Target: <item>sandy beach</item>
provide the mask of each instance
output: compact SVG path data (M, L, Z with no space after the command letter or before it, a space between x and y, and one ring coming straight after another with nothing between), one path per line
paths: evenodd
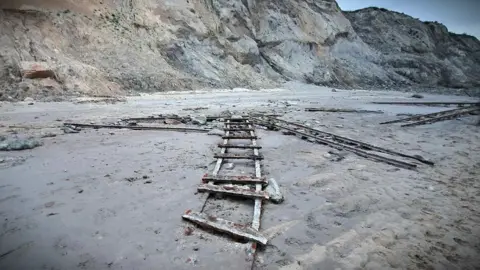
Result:
M205 203L196 188L205 173L212 171L220 137L199 133L96 129L84 129L78 134L65 134L60 128L65 121L88 123L110 123L126 117L138 117L171 113L182 115L214 115L226 110L238 113L280 113L284 119L307 124L312 127L401 152L421 156L434 162L434 167L419 163L417 171L402 169L347 153L342 161L331 160L330 147L256 127L263 156L263 168L268 178L273 178L278 182L285 197L283 204L266 203L263 208L260 232L269 238L269 243L258 250L253 269L478 269L480 262L480 128L475 124L479 115L403 129L398 125L379 125L380 122L396 119L397 115L437 112L448 108L425 106L375 105L371 101L409 101L411 94L399 92L341 90L300 84L286 84L284 88L254 91L246 89L193 91L127 97L125 102L110 104L99 102L36 102L0 103L0 134L8 136L33 136L41 139L44 145L30 150L0 152L0 269L252 269L252 264L246 253L247 244L202 229L180 219L186 209L198 209ZM205 210L244 222L251 220L252 200L210 199ZM303 108L316 106L384 111L384 114L305 112ZM422 101L470 101L469 97L426 95Z

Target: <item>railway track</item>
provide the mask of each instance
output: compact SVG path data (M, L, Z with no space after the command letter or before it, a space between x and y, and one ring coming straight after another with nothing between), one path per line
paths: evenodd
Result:
M292 122L286 121L281 119L269 117L265 117L263 118L254 118L255 123L272 128L287 130L302 137L314 138L315 142L324 144L336 149L349 151L359 156L364 157L379 162L381 162L401 168L413 170L417 168L417 164L411 161L419 162L430 165L434 165L434 163L419 156L406 154L359 141L327 132L311 128L307 126ZM410 162L404 161L409 160Z
M401 102L395 101L390 101L392 102L386 101L387 102L380 101L376 101L378 102L370 102L373 104L394 105L415 105L436 106L443 105L447 106L449 105L468 106L473 105L480 106L480 101L476 101L470 102L466 101L460 102L447 102L449 101L441 102L434 102L436 101L431 102L425 101L427 102L412 102L404 101L406 102L399 101Z
M235 238L241 238L250 241L247 252L253 263L257 248L257 243L265 245L268 239L259 233L261 218L261 213L263 200L269 199L269 195L263 190L263 186L268 184L266 177L262 175L261 166L262 157L258 151L262 148L257 143L257 138L253 124L248 118L237 118L225 119L224 128L223 142L218 145L220 151L214 156L217 160L213 171L204 175L201 182L198 187L198 191L206 193L203 197L204 202L201 208L197 211L189 210L181 217L200 226L231 235ZM221 194L224 196L239 197L253 200L253 214L251 214L251 221L247 222L226 220L216 216L209 212L207 205L213 194ZM227 161L247 160L246 166L251 166L251 175L241 174L234 175L222 166ZM225 207L224 204L230 204L235 202L223 200L221 204L211 208L215 209ZM235 143L238 141L244 141L241 143ZM248 139L248 143L244 142Z
M405 123L400 126L404 127L422 125L427 124L453 119L458 117L467 115L480 110L480 105L478 106L471 106L465 107L449 110L433 113L421 115L400 119L379 123L381 124Z

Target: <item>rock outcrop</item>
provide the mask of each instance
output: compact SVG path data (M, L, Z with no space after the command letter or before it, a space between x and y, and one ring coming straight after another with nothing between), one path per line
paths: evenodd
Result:
M242 87L255 88L272 87L286 80L297 80L315 84L348 87L386 88L412 85L456 87L475 87L479 85L479 41L469 36L451 34L441 25L421 22L405 15L377 9L372 9L343 13L334 0L118 0L42 0L0 1L0 99L22 99L29 97L84 95L98 96L202 88L221 88ZM38 76L25 76L25 63L40 63L49 71Z
M474 37L464 34L458 34L450 33L444 25L436 22L424 22L401 13L378 8L368 8L351 12L345 12L345 16L349 19L355 31L365 43L381 54L377 64L383 67L390 75L392 83L400 83L410 85L435 86L442 86L452 88L465 88L480 87L480 41Z

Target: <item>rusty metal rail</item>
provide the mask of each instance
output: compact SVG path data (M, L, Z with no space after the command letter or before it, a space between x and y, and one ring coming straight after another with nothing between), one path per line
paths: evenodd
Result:
M374 153L374 151L369 151L363 150L362 145L363 143L356 141L357 143L353 145L340 141L336 141L332 138L326 138L322 135L314 134L303 132L298 130L298 128L293 128L292 126L301 125L294 123L290 127L273 122L274 121L290 123L290 122L282 120L278 121L280 119L273 119L269 122L256 118L254 122L267 126L274 126L277 128L287 130L301 136L313 138L317 142L325 144L333 148L340 150L345 150L356 154L363 157L376 161L381 162L398 167L413 170L417 168L416 164L407 162L389 157L384 156ZM311 133L313 130L318 132L322 132L320 131L308 128ZM386 148L381 150L387 150ZM347 138L341 137L345 139Z
M367 143L352 139L342 136L312 128L307 126L292 122L276 118L268 118L271 120L280 122L289 125L301 128L307 131L311 132L316 136L315 138L319 137L325 139L342 144L346 144L348 146L352 146L358 148L358 150L368 150L387 154L415 160L429 165L434 165L434 163L419 156L405 154L397 151L380 147Z
M480 106L480 101L475 101L471 102L467 101L461 102L427 102L393 102L395 101L391 102L377 101L379 102L370 102L373 104L395 105L431 105L429 106L438 105L459 105L463 106L468 105L475 105Z
M470 106L468 107L460 108L432 113L420 115L416 115L411 117L393 120L380 123L381 124L389 124L405 122L420 121L426 120L430 120L441 117L454 114L458 116L459 116L480 110L480 106Z
M424 117L428 119L425 119L415 122L401 125L401 127L405 127L429 124L442 121L449 120L470 114L477 111L480 111L480 107L475 106L467 108L459 109L455 112L451 112L449 113L443 112L442 114L438 114L434 117L430 116L431 117Z
M143 130L159 130L172 131L195 132L202 132L206 133L210 131L210 129L193 128L187 127L181 127L159 126L149 126L127 125L111 125L93 124L71 123L64 123L64 126L78 127L83 128L92 128L97 129L101 128L114 129L120 129Z

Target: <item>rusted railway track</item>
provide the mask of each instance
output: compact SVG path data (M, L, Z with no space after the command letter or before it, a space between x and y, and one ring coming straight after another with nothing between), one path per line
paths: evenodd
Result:
M429 101L421 102L405 102L399 101L401 102L391 101L392 102L386 101L387 102L382 101L379 101L375 102L370 102L373 104L394 105L425 105L430 106L445 105L449 105L468 106L473 105L480 106L480 101L475 101L471 102L467 101L459 102L447 102L449 101L441 102L427 102Z
M276 118L267 118L265 119L255 118L255 122L261 125L269 127L274 127L280 129L287 130L299 136L313 138L316 142L324 144L336 149L349 151L359 156L398 167L413 170L417 168L417 164L397 159L396 157L418 161L430 165L434 165L434 163L419 156L410 155L391 150L341 136L331 133L311 128L307 126L292 122L291 122Z
M480 111L480 106L471 106L460 108L433 113L414 116L406 118L379 123L382 124L405 123L400 126L404 127L422 125L427 124L453 119L458 117L467 115L475 112Z
M269 195L263 190L263 186L268 183L261 170L261 159L263 158L258 151L262 148L257 143L257 138L253 124L248 118L240 117L242 118L225 119L224 126L223 142L217 145L221 151L213 156L217 159L213 172L203 175L202 182L198 187L198 192L205 192L203 205L199 211L188 210L182 217L187 220L196 224L202 227L206 227L221 232L229 234L237 238L242 238L250 241L247 252L251 258L253 264L258 243L265 245L268 239L259 233L261 217L261 212L263 200L268 199ZM210 197L210 194L220 194L238 197L249 198L254 201L253 208L253 215L251 223L244 224L226 220L212 216L205 212L205 207ZM255 173L253 176L239 175L221 175L222 166L226 160L236 160L239 159L253 160ZM232 149L237 149L241 151L249 151L252 153L228 153ZM248 144L244 143L238 144L234 143L233 140L249 140Z

